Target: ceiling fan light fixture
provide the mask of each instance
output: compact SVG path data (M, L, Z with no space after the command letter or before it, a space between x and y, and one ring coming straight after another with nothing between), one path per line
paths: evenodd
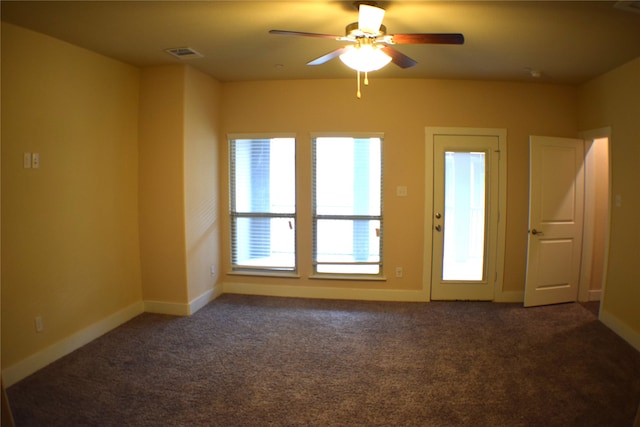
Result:
M358 21L347 25L345 35L343 37L326 34L281 30L270 30L269 34L274 34L332 39L339 41L352 43L350 45L338 48L306 64L310 66L320 65L337 57L348 67L356 71L357 75L357 97L361 98L360 83L361 73L364 73L364 86L368 85L368 73L382 68L391 62L402 68L408 68L414 66L417 62L396 49L391 45L402 44L440 44L459 45L464 43L464 35L457 33L420 33L387 35L386 27L382 23L386 11L378 7L376 2L363 0L356 0L353 5L358 7L359 12Z
M362 72L367 72L379 70L391 62L392 58L387 55L382 51L382 47L371 44L360 44L346 47L346 52L339 56L341 61L351 69Z

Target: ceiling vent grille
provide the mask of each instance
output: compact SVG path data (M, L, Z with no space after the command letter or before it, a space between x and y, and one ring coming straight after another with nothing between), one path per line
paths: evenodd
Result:
M181 47L179 48L175 48L165 49L165 53L166 52L177 58L181 60L193 59L198 58L202 58L203 55L191 48L187 47Z
M615 7L622 10L636 13L640 13L640 1L626 0L620 0L622 1L617 1L614 6Z

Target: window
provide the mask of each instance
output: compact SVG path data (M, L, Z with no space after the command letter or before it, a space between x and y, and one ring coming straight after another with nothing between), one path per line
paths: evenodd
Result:
M315 273L369 275L382 275L382 270L382 157L382 139L378 137L315 137L313 141L313 264Z
M295 225L296 215L295 192L295 138L267 138L265 139L230 139L230 212L231 234L231 262L233 271L296 271Z
M486 204L486 153L482 152L458 151L445 151L444 210L444 225L443 268L442 280L475 281L485 281L485 271L486 220L485 216Z

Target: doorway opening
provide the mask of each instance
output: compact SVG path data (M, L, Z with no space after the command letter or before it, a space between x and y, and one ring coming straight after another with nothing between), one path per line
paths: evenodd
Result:
M536 144L530 144L531 156L530 183L548 183L545 191L530 190L530 216L529 245L527 258L527 279L525 287L525 306L532 306L574 301L591 304L603 298L606 278L609 232L609 210L611 205L610 184L610 128L604 128L581 133L579 139L540 137L530 137L536 140ZM576 153L573 162L567 154L564 164L555 164L563 147ZM567 175L565 185L556 184L561 177L560 171ZM551 164L547 169L555 173L540 173L545 162ZM562 247L566 247L565 260L560 263ZM540 194L545 195L545 203L541 204ZM567 233L560 235L558 229L564 228ZM547 158L540 154L547 152Z
M608 251L610 206L610 132L607 128L583 133L582 136L585 140L585 211L583 251L580 286L578 298L579 302L593 302L601 300L606 278L606 271Z

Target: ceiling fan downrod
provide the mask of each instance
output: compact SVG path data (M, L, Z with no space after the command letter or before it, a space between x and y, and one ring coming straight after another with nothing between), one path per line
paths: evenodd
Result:
M353 5L356 11L358 11L360 7L360 5L365 5L374 7L378 7L378 2L374 1L355 1L354 0Z

